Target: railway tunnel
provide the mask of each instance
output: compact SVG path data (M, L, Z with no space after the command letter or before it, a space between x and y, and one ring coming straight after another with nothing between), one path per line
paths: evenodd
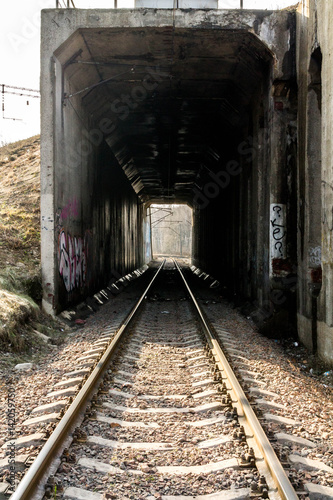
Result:
M295 65L295 14L294 10L272 11L138 8L102 10L56 9L42 11L42 64L41 83L42 105L41 173L43 306L47 312L58 313L104 287L116 276L123 276L151 260L151 229L148 208L154 204L187 204L192 210L192 264L210 273L220 281L226 295L236 301L243 301L261 324L278 321L289 324L296 313L294 294L296 254L295 230L296 198L295 148L296 138Z

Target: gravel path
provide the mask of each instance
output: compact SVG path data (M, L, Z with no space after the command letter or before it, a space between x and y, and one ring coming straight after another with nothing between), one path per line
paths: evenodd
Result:
M326 374L314 375L311 368L312 356L294 339L269 339L259 334L250 320L242 315L228 303L207 288L196 278L192 283L197 285L196 295L201 297L199 301L212 323L215 330L225 344L233 368L249 387L249 396L263 419L264 429L272 435L284 434L274 445L278 455L288 460L290 465L289 472L296 485L310 483L333 488L333 391ZM308 445L285 440L285 433L311 441ZM271 415L294 420L296 423L282 423L274 419ZM333 498L333 491L326 490L321 498ZM251 385L260 388L262 393L251 390ZM269 419L264 418L269 414Z
M234 434L240 426L228 408L220 404L221 396L209 371L213 366L206 355L198 326L193 319L193 311L182 287L176 284L177 272L170 269L163 274L163 286L159 283L157 293L149 297L140 316L125 342L125 346L109 371L96 414L83 422L82 429L88 441L74 443L69 450L75 457L75 464L64 464L55 479L64 488L63 498L78 498L75 488L90 492L100 493L121 500L125 498L136 500L149 498L156 499L182 495L188 498L225 492L246 490L249 496L251 483L259 483L260 476L254 466L241 470L238 464L244 454L249 451L246 443L235 439Z
M49 393L54 390L54 386L62 380L65 374L69 371L69 367L75 367L77 359L85 352L92 348L94 342L98 339L103 331L111 326L115 331L146 288L149 271L138 280L134 280L124 287L120 294L113 297L79 325L68 327L64 323L64 327L68 333L64 342L59 346L53 346L48 354L37 364L33 364L30 369L21 371L13 369L10 373L0 372L0 461L8 455L3 446L9 439L16 438L38 431L45 433L53 431L55 424L44 423L34 428L23 425L25 421L33 416L32 412L38 406L50 403ZM27 448L20 448L16 453L27 454L32 457L37 456L40 445L32 445ZM0 483L8 480L10 476L8 468L0 466ZM15 414L15 425L13 425L12 418L9 422L7 412L10 403L13 407ZM16 474L16 485L24 473L19 469ZM70 395L60 398L68 403Z
M277 435L287 434L310 441L311 445L288 440L281 436L274 445L278 453L289 461L289 474L301 489L310 483L333 489L333 425L333 408L332 387L324 375L314 375L309 368L309 358L304 348L295 344L294 340L268 339L258 334L251 323L217 294L200 286L197 291L202 305L227 349L229 358L235 369L249 387L250 396L264 420L266 432ZM171 356L176 359L179 372L184 374L182 364L186 366L189 350L166 344L166 338L173 340L181 328L188 336L192 335L190 321L183 312L180 320L176 312L181 305L187 304L185 297L179 296L171 300L164 294L151 297L149 303L155 313L155 323L149 326L149 335L154 336L154 343L141 337L147 333L147 325L139 325L138 332L140 344L136 352L130 351L127 355L140 357L139 361L128 360L128 365L113 366L108 378L113 389L135 395L135 399L114 396L114 403L143 409L164 407L195 408L198 404L214 401L214 397L208 396L199 403L193 398L153 400L139 399L143 395L187 394L193 382L185 377L171 373L168 364L163 365L160 360ZM71 329L63 345L53 347L50 355L27 372L12 372L10 383L1 382L0 404L3 410L0 415L0 460L6 458L6 451L2 446L11 438L6 411L8 407L8 390L15 407L15 437L54 427L48 423L36 427L24 426L23 422L32 416L32 410L40 405L50 403L48 395L83 353L93 348L93 344L110 325L116 329L143 288L139 280L133 282L120 294L113 298L87 319L86 323ZM120 476L113 476L112 490L113 498L125 499L122 488L128 483L131 492L127 498L159 498L168 494L197 495L230 488L242 488L257 479L256 472L248 469L241 477L232 467L220 473L178 476L157 473L155 468L164 466L165 453L160 451L122 450L114 449L111 464L125 471ZM170 463L205 465L205 461L222 460L240 455L232 443L212 449L198 451L195 441L211 439L222 433L220 423L194 430L188 424L199 419L193 412L189 415L177 414L177 426L169 415L149 414L149 422L160 426L152 429L125 429L102 422L97 423L105 439L126 441L130 437L132 442L170 442L176 446L170 455ZM60 473L64 484L75 482L91 485L86 469L68 463L62 465ZM85 455L93 459L105 459L103 448L90 444L83 448ZM99 474L95 487L96 492L109 491L110 474ZM230 436L236 425L231 418L223 424L223 435ZM98 431L94 420L86 420L85 430L89 436ZM34 458L39 448L32 445L18 451ZM163 336L158 343L156 336L161 318L167 323ZM0 467L0 482L10 478L8 467ZM119 419L119 412L103 408L103 414L110 418ZM135 417L136 422L147 422L147 416L136 412ZM293 419L296 423L281 423L273 416ZM133 414L122 414L122 420L133 421ZM328 489L322 498L333 498ZM78 445L74 444L74 454L80 454ZM170 379L177 381L169 392ZM251 387L259 387L263 392L250 391ZM18 471L15 477L18 481L24 472ZM308 490L299 498L310 498ZM131 473L132 469L141 470L142 474ZM221 411L217 416L225 417L225 412ZM158 376L161 384L155 384Z

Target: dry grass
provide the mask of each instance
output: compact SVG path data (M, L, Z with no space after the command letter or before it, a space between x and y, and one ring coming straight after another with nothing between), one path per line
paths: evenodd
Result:
M40 275L40 142L39 135L31 138L1 147L0 152L0 353L27 353L34 344L29 322L36 319L41 313L37 304L41 292Z
M40 210L39 206L40 200L40 146L39 135L29 139L4 146L0 150L0 268L20 262L25 261L29 267L34 264L38 265L39 260L40 230ZM28 262L30 255L34 256L36 262Z
M35 318L38 313L38 306L26 297L21 296L16 293L9 292L0 288L0 349L9 350L13 352L17 352L26 351L27 347L24 335L20 334L19 329L28 319Z

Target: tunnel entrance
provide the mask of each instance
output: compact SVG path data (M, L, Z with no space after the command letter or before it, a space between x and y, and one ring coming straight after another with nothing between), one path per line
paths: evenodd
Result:
M192 251L192 209L186 205L178 205L152 204L149 208L150 213L152 246L152 255L154 259L162 256L166 256L182 258L191 259Z
M194 265L215 276L228 290L232 297L249 298L256 308L271 301L270 294L273 279L275 288L281 286L281 280L287 273L291 231L280 230L275 219L270 220L270 205L288 221L287 210L293 209L286 192L281 196L287 174L285 166L292 156L287 130L295 118L289 102L292 94L293 61L291 47L295 17L293 12L174 9L152 9L85 11L73 9L64 16L63 12L45 11L43 27L42 130L42 252L45 308L59 311L106 285L114 272L124 275L148 262L155 254L189 255ZM150 217L150 212L166 210L176 215L176 206L192 211L193 227L192 241L169 222L167 228ZM163 241L167 232L175 234L170 247Z

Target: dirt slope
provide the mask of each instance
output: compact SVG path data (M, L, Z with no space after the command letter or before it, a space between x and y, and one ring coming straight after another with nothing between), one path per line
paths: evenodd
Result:
M10 366L19 361L36 360L36 356L45 351L46 345L38 336L38 332L59 337L59 325L41 312L39 307L41 298L40 259L40 140L39 135L31 138L7 145L0 148L0 364L5 361Z
M0 269L4 270L7 266L19 266L33 273L38 270L40 258L40 145L39 135L0 148Z

